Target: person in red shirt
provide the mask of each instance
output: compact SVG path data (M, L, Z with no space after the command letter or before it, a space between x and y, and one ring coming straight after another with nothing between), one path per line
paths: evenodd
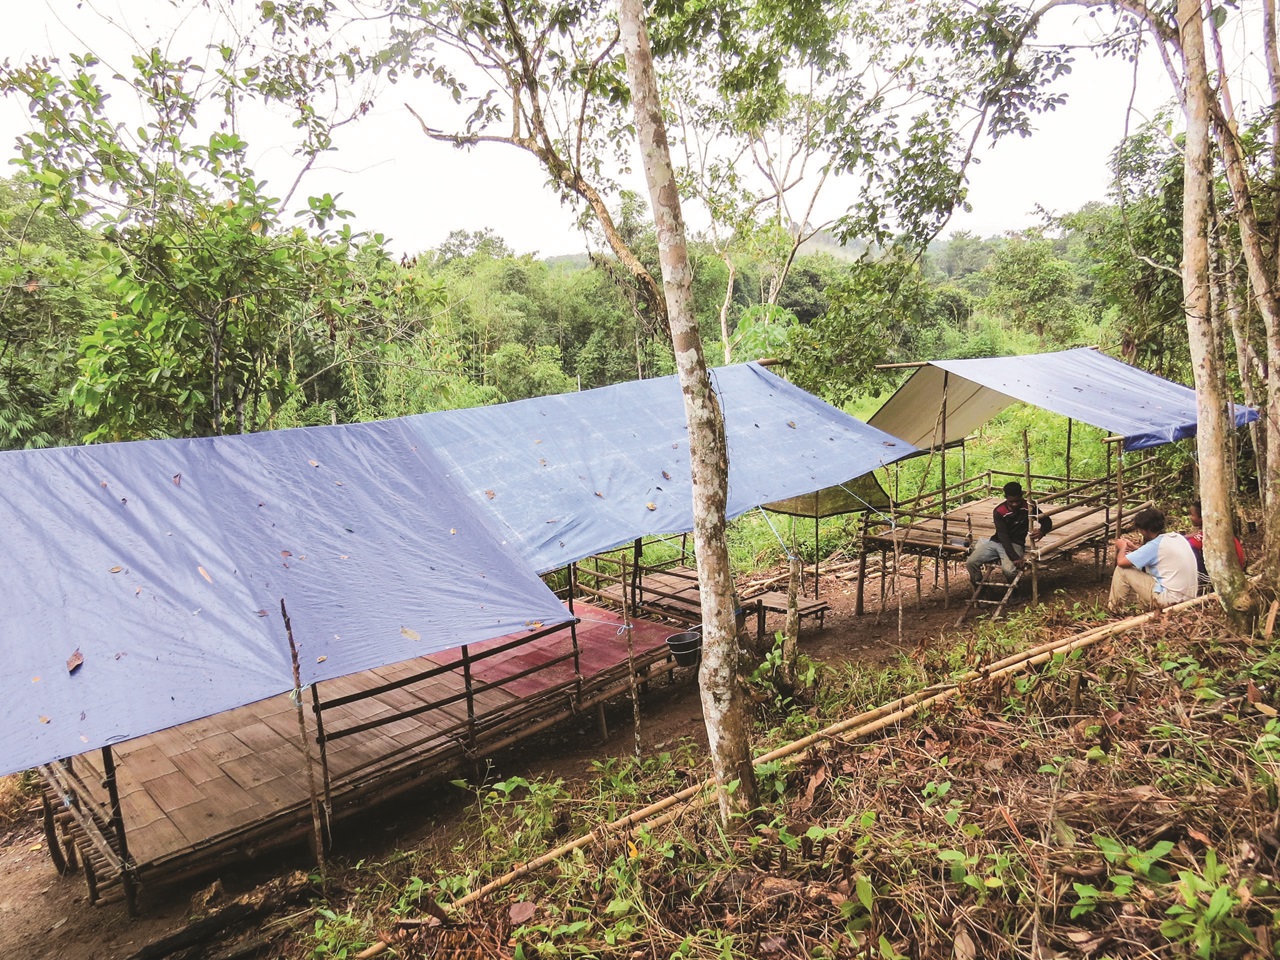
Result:
M996 536L979 540L973 547L966 562L970 578L975 588L982 578L982 569L985 564L1000 562L1007 583L1015 578L1017 569L1025 565L1024 555L1032 516L1036 518L1038 530L1030 533L1031 541L1037 541L1052 528L1051 517L1041 516L1036 505L1026 500L1020 483L1012 480L1003 487L1005 499L992 513Z
M1212 588L1208 577L1203 555L1203 528L1202 505L1200 499L1194 499L1191 504L1188 511L1188 517L1192 531L1185 536L1192 548L1195 555L1202 587ZM1240 540L1233 537L1237 559L1242 569L1246 567L1246 557Z

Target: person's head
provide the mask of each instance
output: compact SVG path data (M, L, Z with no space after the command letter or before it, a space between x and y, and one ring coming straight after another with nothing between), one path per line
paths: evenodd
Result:
M1191 502L1188 511L1189 523L1196 528L1200 528L1203 524L1201 499L1196 499Z
M1019 502L1023 500L1023 490L1021 484L1017 481L1010 481L1004 485L1003 490L1006 502L1011 504Z
M1155 508L1149 507L1138 512L1134 517L1133 522L1135 527L1143 537L1144 541L1150 541L1165 531L1165 517L1162 511Z

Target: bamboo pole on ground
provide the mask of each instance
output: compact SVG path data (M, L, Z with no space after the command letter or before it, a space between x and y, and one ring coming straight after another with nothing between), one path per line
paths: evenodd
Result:
M1079 634L1045 643L967 673L952 680L940 682L886 704L837 723L753 759L756 766L800 754L819 743L839 739L848 742L880 731L932 705L957 695L970 683L1001 678L1044 663L1060 653L1067 654L1142 626L1156 618L1185 611L1203 605L1215 596L1211 594L1097 627ZM625 831L633 834L642 827L649 831L674 821L687 810L671 808L688 803L700 805L714 798L715 779L710 778L598 828L523 864L448 905L448 909L459 910L573 852ZM391 944L380 940L355 956L359 960L367 960L386 951ZM431 922L426 920L399 920L397 927L419 926Z

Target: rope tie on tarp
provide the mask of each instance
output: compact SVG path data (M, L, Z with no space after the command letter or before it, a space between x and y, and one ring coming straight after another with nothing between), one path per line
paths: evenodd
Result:
M603 625L614 626L618 628L618 634L621 635L627 629L631 629L631 626L626 624L619 625L616 621L612 620L599 619L579 615L577 618L580 622L587 623L595 623Z

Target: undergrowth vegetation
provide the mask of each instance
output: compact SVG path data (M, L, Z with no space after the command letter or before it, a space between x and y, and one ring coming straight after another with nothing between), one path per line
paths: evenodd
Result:
M466 786L476 796L466 821L442 850L404 852L387 863L361 864L330 884L313 932L295 944L295 956L349 956L381 936L402 956L735 958L739 957L996 958L1273 958L1280 935L1280 717L1280 651L1227 634L1216 612L1201 608L1051 660L1025 673L965 683L956 695L865 739L822 738L814 750L760 767L762 810L735 831L722 830L711 807L689 808L670 822L575 851L452 915L449 903L558 844L704 779L703 759L688 745L642 759L600 759L590 780L572 784L515 777ZM807 664L810 687L796 699L771 692L767 663L754 677L762 751L1008 654L1097 624L1097 611L1078 606L1036 610L966 635L964 648L942 648L877 674Z
M39 781L33 770L0 777L0 827L8 826L23 816L32 801L37 795Z

